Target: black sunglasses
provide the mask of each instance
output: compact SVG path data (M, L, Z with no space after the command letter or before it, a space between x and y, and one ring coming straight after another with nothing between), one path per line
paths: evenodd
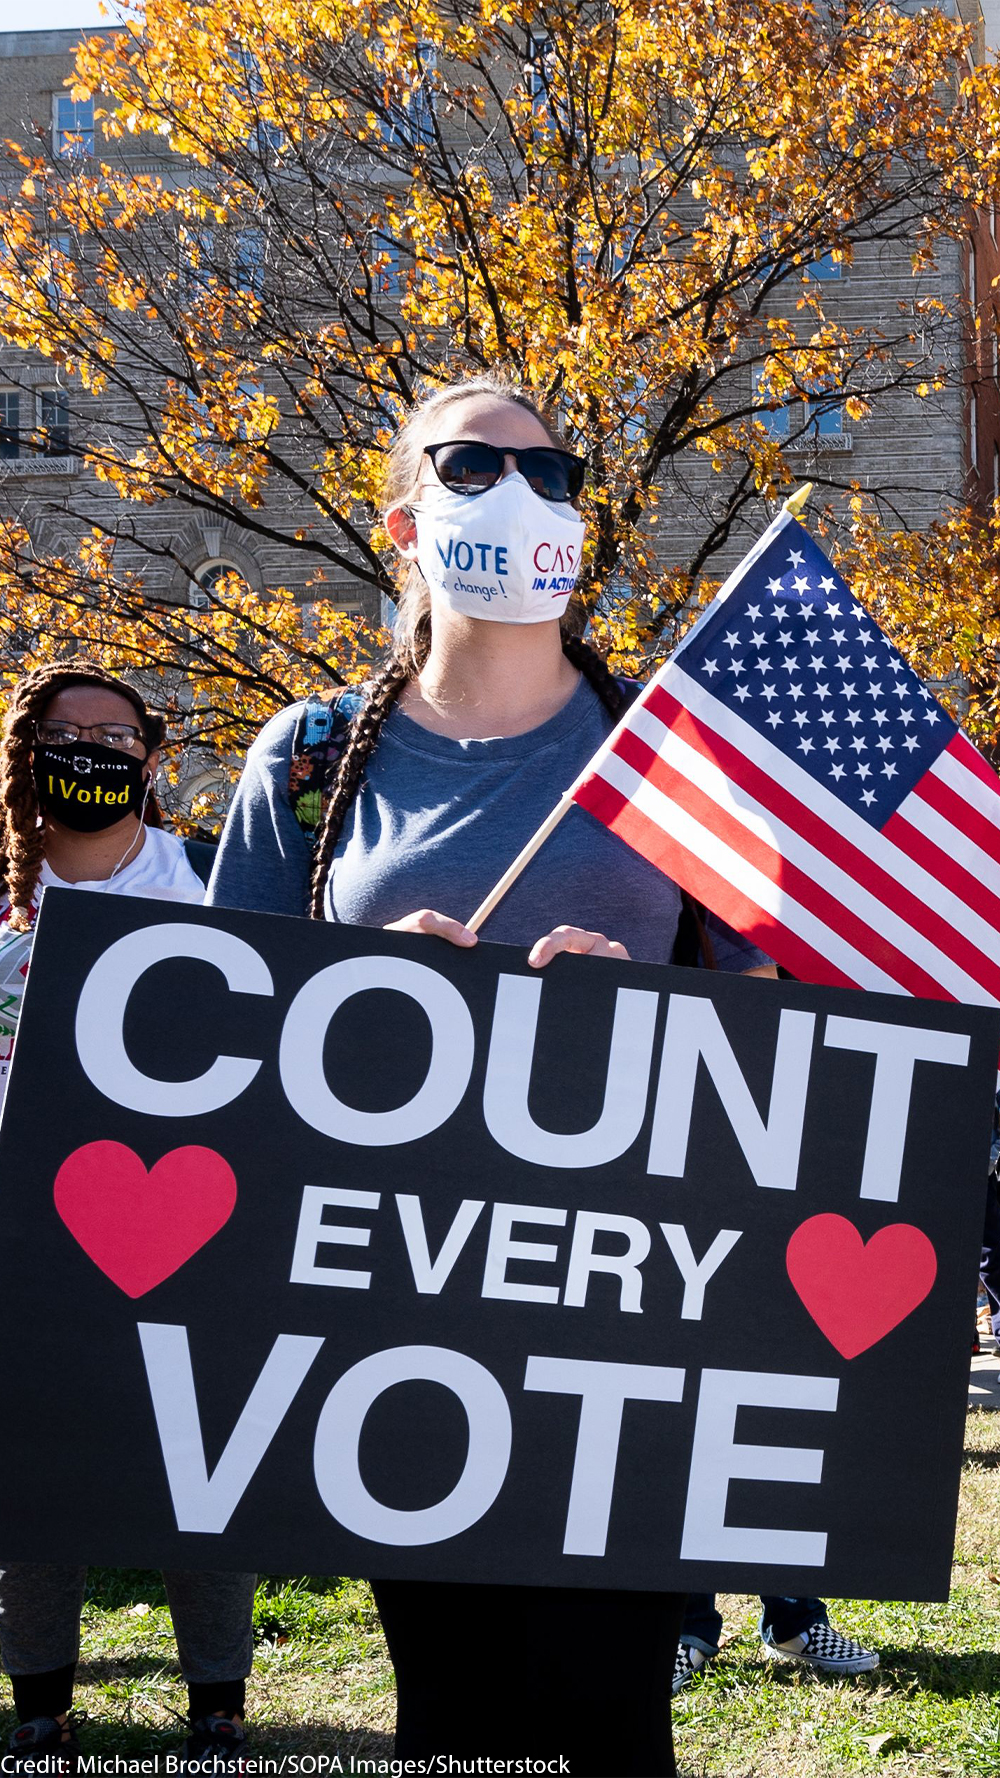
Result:
M439 481L451 492L469 496L477 495L495 486L504 475L505 457L514 456L520 473L538 495L553 502L568 502L578 496L584 484L586 465L584 459L553 447L497 447L475 440L438 443L424 448Z

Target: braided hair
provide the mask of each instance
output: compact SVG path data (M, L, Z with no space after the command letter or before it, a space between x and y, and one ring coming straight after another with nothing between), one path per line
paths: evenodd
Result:
M403 568L391 653L366 686L364 704L352 723L335 773L315 854L312 877L310 918L323 919L326 883L345 818L358 791L384 723L403 688L421 672L431 649L430 594L417 562ZM473 395L487 395L522 407L537 419L559 449L563 442L554 424L527 394L503 377L492 374L462 380L436 392L418 405L400 430L389 454L383 501L385 511L411 498L417 481L425 441L446 408ZM563 621L562 652L589 683L614 718L624 707L625 697L603 658Z
M10 927L23 933L30 929L30 907L38 885L45 851L45 835L32 768L36 723L43 718L45 709L59 692L77 686L96 686L127 699L137 715L148 754L161 745L167 729L163 716L150 712L139 693L122 681L103 672L96 664L84 661L69 667L54 663L31 670L14 688L0 740L0 891L6 890L10 903ZM163 825L152 789L145 805L145 821L152 826Z

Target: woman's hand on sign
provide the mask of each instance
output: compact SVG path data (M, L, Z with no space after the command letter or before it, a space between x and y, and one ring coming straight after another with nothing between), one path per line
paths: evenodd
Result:
M458 920L428 909L421 909L385 926L384 930L427 934L441 937L458 946L467 947L477 944L477 935L466 927Z
M528 963L537 969L545 966L560 952L609 957L622 961L630 960L628 950L618 942L608 940L603 934L565 925L557 928L536 942L529 954Z

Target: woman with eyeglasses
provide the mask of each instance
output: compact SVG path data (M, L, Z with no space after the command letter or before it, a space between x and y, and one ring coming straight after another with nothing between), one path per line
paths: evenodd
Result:
M182 839L162 829L153 786L166 726L132 687L85 662L35 668L13 690L0 745L0 1100L4 1091L40 894L47 885L197 904L204 900L204 883ZM0 1760L3 1772L76 1772L81 1752L70 1716L87 1571L83 1565L3 1564L0 1556L0 1659L11 1680L18 1723ZM238 1770L246 1677L251 1667L253 1574L176 1572L163 1575L190 1701L189 1769Z
M561 624L579 571L585 527L574 505L585 468L527 396L488 376L447 387L420 404L401 429L389 453L384 522L405 566L392 649L357 703L331 782L315 855L295 813L302 712L288 711L270 722L252 746L210 884L208 901L369 926L434 935L462 947L477 943L464 923L612 729L628 697L599 656ZM683 1599L658 1593L380 1580L373 1586L398 1680L396 1754L414 1760L432 1755L567 1758L572 1774L674 1774L670 1695ZM561 951L666 962L672 957L682 904L677 887L583 811L573 808L490 918L484 936L528 948L530 964L540 969ZM718 925L712 936L719 967L770 971L767 958Z

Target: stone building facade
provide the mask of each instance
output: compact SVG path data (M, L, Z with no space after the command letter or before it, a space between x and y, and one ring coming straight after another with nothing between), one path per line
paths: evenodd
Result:
M937 268L915 281L906 244L874 241L860 244L849 268L828 258L811 268L830 315L849 323L889 327L916 294L950 300L962 290L969 322L934 340L928 356L948 356L952 373L941 393L920 400L906 390L880 396L871 417L857 425L829 404L812 416L807 403L769 418L797 481L811 478L834 494L852 481L872 490L887 490L886 522L922 529L952 503L970 497L985 507L1000 490L1000 394L997 387L1000 258L997 217L978 216L971 246L943 246ZM88 399L60 386L49 365L0 346L0 508L21 514L40 547L51 548L80 534L80 514L97 513L113 525L116 499L74 453L74 406ZM277 541L252 536L237 524L174 505L157 514L168 556L135 563L154 597L198 604L213 576L232 567L258 591L281 584L308 600L309 565ZM86 154L93 146L93 110L71 99L65 87L78 31L9 31L0 33L0 139L47 139L61 155ZM659 534L682 559L686 534L700 532L723 491L704 457L697 456L664 485ZM144 138L127 138L119 147L134 170L176 177L176 169ZM378 598L334 574L325 593L345 608L379 616ZM709 565L715 574L737 560L768 515L758 509ZM978 28L976 55L984 54L980 0L946 0ZM777 293L774 306L793 305L794 295ZM0 164L0 180L20 176Z
M76 435L92 432L106 414L112 424L111 396L96 400L53 373L53 366L0 342L0 512L21 517L38 547L46 551L73 544L90 517L112 529L126 507L92 472L74 448ZM308 584L311 567L306 557L219 515L194 513L179 502L165 503L152 525L144 513L144 534L164 550L163 556L123 547L118 560L141 574L150 597L199 607L214 577L234 569L255 592L282 585L306 603L316 596ZM47 147L59 158L90 155L95 146L93 102L74 101L66 89L80 30L0 31L0 138ZM178 177L178 158L164 155L148 137L125 137L110 149L98 141L100 155L120 160L130 173L158 175L168 184ZM379 621L381 599L343 575L331 574L323 592L342 609ZM19 185L24 173L0 153L0 188ZM300 522L315 524L315 509L304 499ZM54 246L70 254L69 240L53 237ZM286 511L285 529L293 524Z

